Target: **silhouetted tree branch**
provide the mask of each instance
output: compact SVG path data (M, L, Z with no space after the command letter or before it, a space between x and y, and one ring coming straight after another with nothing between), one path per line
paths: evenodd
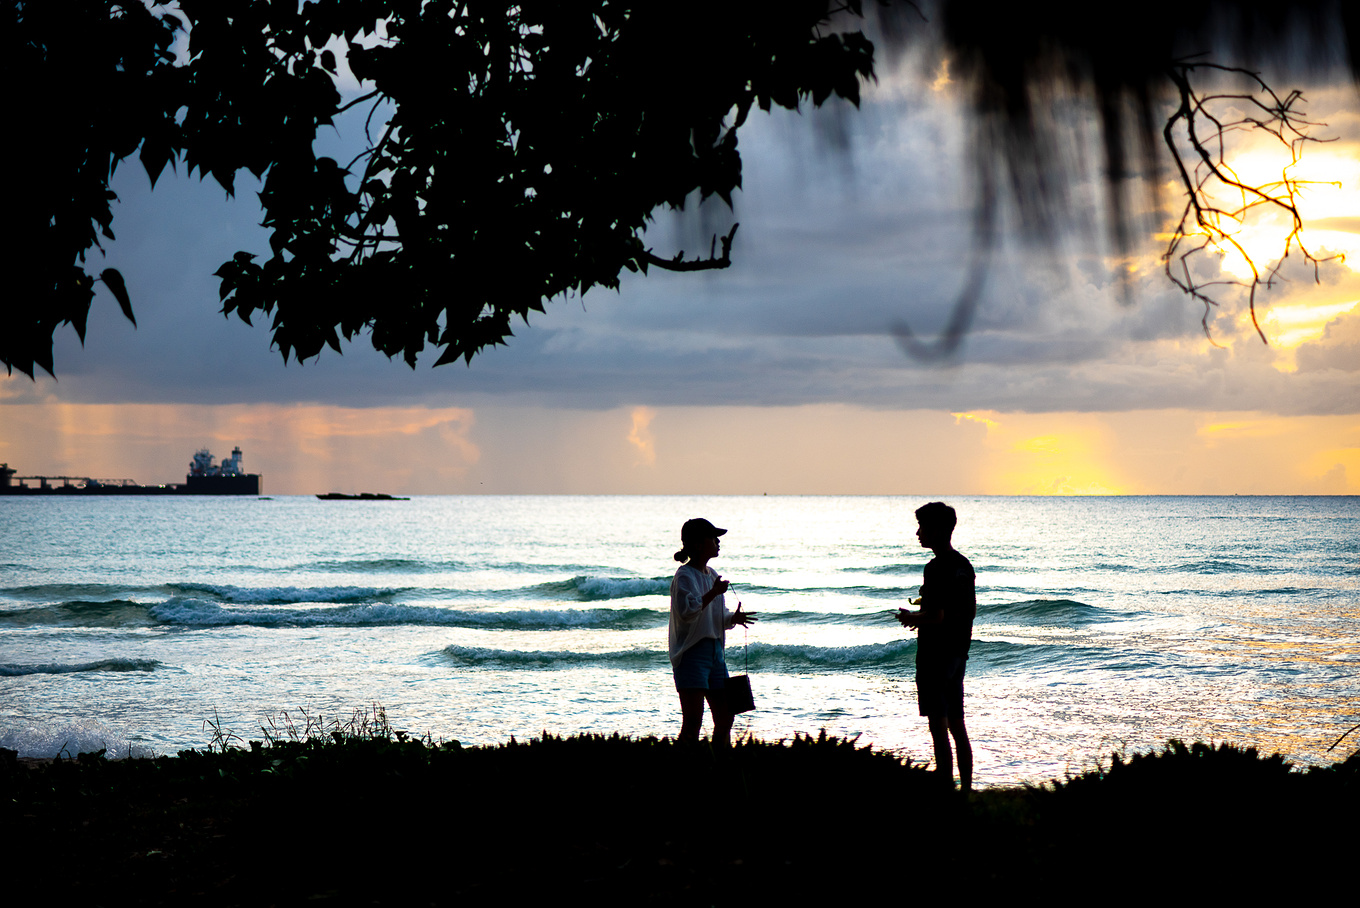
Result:
M720 238L715 236L711 245L708 258L685 261L683 252L678 253L672 260L661 259L649 250L645 250L643 261L640 266L645 271L646 265L677 272L688 272L726 268L731 265L731 245L739 225L734 223L728 234ZM722 251L720 255L716 253L715 246L720 239Z
M1256 316L1256 290L1271 287L1285 261L1296 248L1320 282L1319 263L1344 258L1339 254L1318 259L1304 244L1301 234L1305 225L1298 207L1300 190L1317 182L1291 178L1290 169L1299 162L1305 143L1322 141L1308 133L1317 124L1304 119L1297 106L1304 100L1296 90L1281 98L1257 73L1233 67L1190 62L1177 64L1169 74L1180 101L1162 133L1186 197L1185 207L1164 254L1165 272L1171 281L1193 299L1204 303L1203 329L1212 341L1208 323L1211 308L1218 305L1211 288L1222 286L1246 287L1253 326L1263 342L1268 342ZM1289 150L1290 162L1283 167L1280 180L1254 185L1241 181L1226 155L1230 137L1247 132L1266 132ZM1280 255L1264 270L1236 237L1251 214L1260 208L1271 208L1287 217L1289 224ZM1251 281L1200 281L1192 275L1190 259L1208 250L1237 252L1252 272ZM1190 81L1196 70L1239 75L1251 82L1255 90L1245 93L1197 94ZM1225 119L1213 112L1219 106L1235 103L1250 111L1234 119ZM1218 201L1225 190L1232 203Z
M716 196L729 204L742 179L736 134L751 110L825 103L833 95L858 104L861 81L872 75L872 46L862 33L832 28L832 14L859 15L860 0L733 0L721 9L623 0L320 0L299 5L241 0L179 0L188 33L188 59L180 65L168 51L180 21L164 11L113 0L73 0L71 4L8 3L6 71L25 84L48 168L19 207L28 229L14 254L26 278L0 352L7 369L52 371L51 333L71 322L82 336L94 278L74 264L97 242L91 223L111 237L108 178L119 162L138 150L153 182L167 162L213 178L231 194L242 169L260 178L269 252L239 251L216 271L223 311L248 321L264 312L283 358L303 360L365 332L378 350L412 364L428 345L440 350L437 365L466 358L511 336L511 318L526 318L555 297L618 285L623 270L697 271L730 266L734 227L703 259L660 255L642 240L655 211ZM59 129L68 84L89 84L96 99L111 77L144 90L131 117L77 109L72 128ZM347 113L364 119L363 138L381 134L345 166L312 150L318 131ZM342 61L362 83L360 96L345 102L336 87ZM59 237L40 228L50 221L67 231ZM63 201L74 176L81 186Z

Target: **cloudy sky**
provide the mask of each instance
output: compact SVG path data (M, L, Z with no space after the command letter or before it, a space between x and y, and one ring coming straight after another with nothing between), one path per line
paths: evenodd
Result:
M1291 265L1261 306L1269 347L1256 338L1240 299L1212 314L1210 343L1200 326L1201 308L1169 284L1158 261L1164 239L1148 234L1131 262L1116 262L1104 240L1094 174L1073 167L1063 235L1050 245L1027 240L1007 213L972 331L954 362L924 363L905 355L892 330L904 322L923 337L939 330L970 271L968 250L973 202L965 175L965 128L954 86L908 67L869 88L862 111L754 116L740 135L746 182L735 209L659 216L649 239L659 254L707 249L707 236L739 220L733 267L721 272L630 277L620 290L555 301L508 344L462 365L410 368L377 354L363 341L299 366L271 351L267 328L223 319L212 272L236 250L268 250L248 177L229 201L215 183L165 176L152 193L139 166L127 163L116 177L115 241L94 267L120 268L133 295L139 327L125 323L108 294L97 295L85 347L66 329L56 343L57 377L0 376L0 457L21 473L180 482L193 450L206 446L221 458L238 444L271 495L335 490L401 493L1139 494L1360 493L1360 102L1353 87L1310 86L1308 112L1336 142L1308 148L1301 174L1342 184L1313 187L1303 204L1313 252L1351 252L1319 273ZM1263 224L1241 238L1262 259L1282 238ZM1273 167L1264 149L1246 148L1237 163L1245 175ZM1241 272L1241 263L1215 256L1199 265L1204 278ZM827 138L838 122L849 134L844 146ZM1112 275L1128 269L1125 293Z

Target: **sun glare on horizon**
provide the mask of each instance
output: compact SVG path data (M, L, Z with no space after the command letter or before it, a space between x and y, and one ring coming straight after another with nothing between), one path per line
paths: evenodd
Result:
M1117 478L1108 453L1112 443L1106 428L1097 421L1068 414L1002 414L953 413L956 424L969 423L983 425L987 431L985 444L991 455L984 475L989 494L1014 495L1048 495L1067 496L1128 494L1127 484Z

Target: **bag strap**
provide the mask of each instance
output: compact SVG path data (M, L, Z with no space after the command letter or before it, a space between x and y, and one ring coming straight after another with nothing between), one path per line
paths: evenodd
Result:
M745 673L749 676L749 625L743 624L744 650ZM739 599L738 604L738 611L743 606Z

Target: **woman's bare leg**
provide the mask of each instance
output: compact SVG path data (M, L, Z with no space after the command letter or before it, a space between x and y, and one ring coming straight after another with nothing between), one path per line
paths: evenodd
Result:
M715 747L730 747L730 732L735 718L729 707L726 698L725 693L720 690L715 692L705 692L708 703L713 716L714 726L712 741Z
M702 723L704 702L707 690L698 688L680 689L679 694L682 711L682 727L677 740L682 743L693 743L698 741Z

